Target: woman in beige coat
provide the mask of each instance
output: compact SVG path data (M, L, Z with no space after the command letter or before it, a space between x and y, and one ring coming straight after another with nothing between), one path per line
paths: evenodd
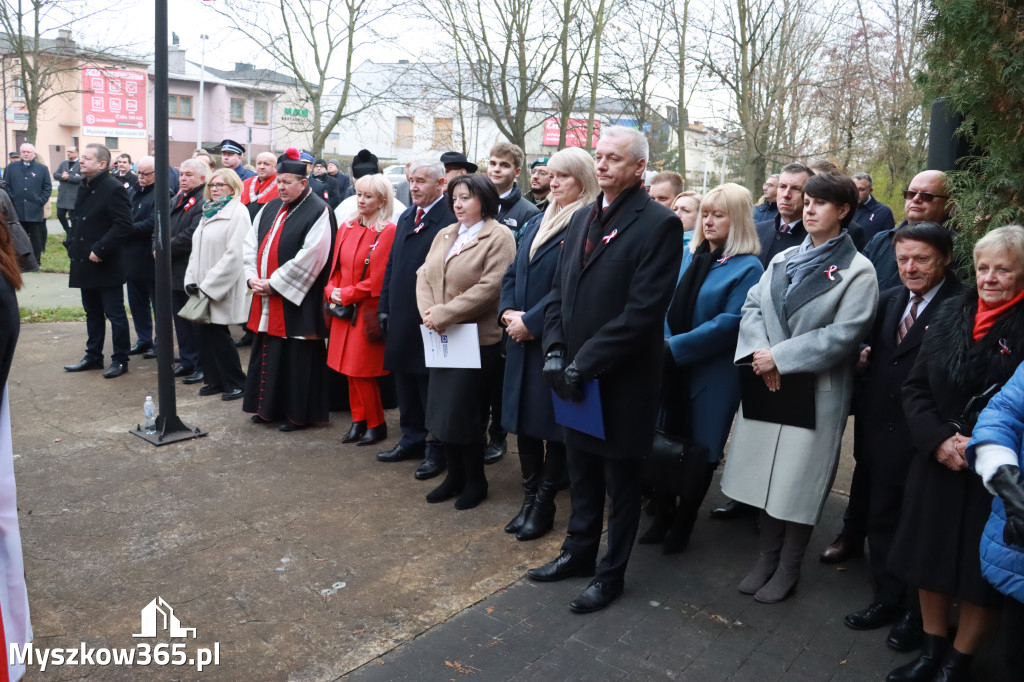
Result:
M239 202L243 185L231 169L222 169L214 172L204 189L203 217L193 235L192 248L184 278L185 291L191 296L204 296L210 299L210 323L196 325L199 334L200 352L205 373L205 384L198 393L203 396L221 394L221 400L234 400L243 397L245 379L238 355L227 325L244 323L247 319L249 305L242 255L245 236L252 226L247 209Z
M430 368L425 422L430 432L443 443L449 469L445 480L425 497L430 504L456 497L455 508L462 510L476 506L488 496L483 457L486 443L486 419L481 407L488 404L486 387L502 380L500 359L502 331L498 324L498 310L502 277L515 255L515 240L510 230L495 220L500 200L493 185L485 176L465 175L453 179L447 188L447 200L459 222L441 230L434 239L423 265L417 271L417 304L425 327L441 334L453 324L476 324L479 336L481 369Z
M744 304L735 356L735 364L752 366L755 376L748 377L769 389L755 401L750 383L743 388L743 406L736 420L721 489L730 498L761 509L759 560L738 589L765 604L785 600L799 580L801 562L813 529L821 513L836 472L843 430L849 413L858 345L871 328L878 296L876 275L870 262L857 251L846 229L859 202L855 184L848 176L824 173L810 178L805 185L803 222L808 234L803 243L774 256L759 283L750 289ZM753 413L756 404L787 414L788 424L756 419ZM800 374L807 382L806 394L785 397ZM811 417L813 424L793 425L793 417ZM801 397L814 402L806 408L794 407Z

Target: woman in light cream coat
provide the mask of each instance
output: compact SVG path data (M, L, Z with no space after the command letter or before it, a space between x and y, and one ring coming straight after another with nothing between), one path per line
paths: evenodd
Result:
M227 325L244 323L248 317L249 303L242 254L245 236L252 226L248 211L239 201L242 187L237 175L231 169L220 169L212 175L204 190L203 217L193 235L192 249L184 278L185 290L191 296L204 296L210 299L210 323L196 325L199 335L201 356L205 374L205 384L198 393L205 396L221 393L221 400L233 400L243 397L245 377Z
M870 262L857 251L846 230L857 204L856 186L848 176L824 173L810 178L804 188L804 222L808 235L803 243L774 256L758 284L751 288L744 303L735 358L736 365L752 365L755 381L763 381L768 390L761 402L769 404L772 394L785 387L790 374L813 374L813 429L748 418L742 407L736 421L722 482L723 492L731 498L761 509L760 558L739 587L740 593L753 594L758 602L771 603L785 599L798 582L803 556L836 474L843 430L849 413L858 345L871 328L878 298L876 275ZM784 412L792 409L789 403L775 406ZM751 391L744 389L745 401Z

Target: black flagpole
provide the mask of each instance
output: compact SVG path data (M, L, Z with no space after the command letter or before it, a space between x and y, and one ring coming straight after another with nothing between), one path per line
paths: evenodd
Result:
M173 333L172 328L170 236L168 228L168 218L170 210L169 187L168 108L168 64L167 45L168 25L167 0L155 0L155 52L154 111L150 113L154 117L155 167L155 228L157 236L156 263L155 322L157 338L158 398L159 411L154 434L147 434L143 425L129 431L157 446L206 435L204 431L187 427L177 415L173 369Z

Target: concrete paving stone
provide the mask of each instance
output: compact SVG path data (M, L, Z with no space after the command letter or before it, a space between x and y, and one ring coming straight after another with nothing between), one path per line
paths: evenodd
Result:
M682 670L679 679L699 681L726 680L736 672L745 660L710 647Z
M784 678L790 675L807 677L816 680L821 680L828 677L841 664L841 660L811 650L806 649L790 662Z
M690 620L690 616L678 610L660 604L656 606L651 605L651 610L634 626L622 634L619 640L623 645L633 648L651 650L660 648L680 631L685 629Z
M511 677L507 678L507 682L590 682L587 678L572 668L556 667L548 664L541 659L532 663Z
M756 652L745 660L733 675L728 678L729 682L775 682L783 676L789 666L790 660Z
M613 605L617 606L594 614L577 614L577 618L582 622L582 626L573 635L573 639L594 647L600 650L618 645L622 636L657 608L642 600L642 593L633 589L634 598L628 600L621 596Z

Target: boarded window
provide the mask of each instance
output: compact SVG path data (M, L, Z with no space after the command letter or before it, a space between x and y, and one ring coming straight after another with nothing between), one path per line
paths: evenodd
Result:
M453 118L440 118L434 117L433 139L432 148L443 150L451 149L453 146L452 138L453 124Z
M414 127L414 119L411 117L396 117L396 137L395 146L399 148L412 148L414 137L413 131Z

